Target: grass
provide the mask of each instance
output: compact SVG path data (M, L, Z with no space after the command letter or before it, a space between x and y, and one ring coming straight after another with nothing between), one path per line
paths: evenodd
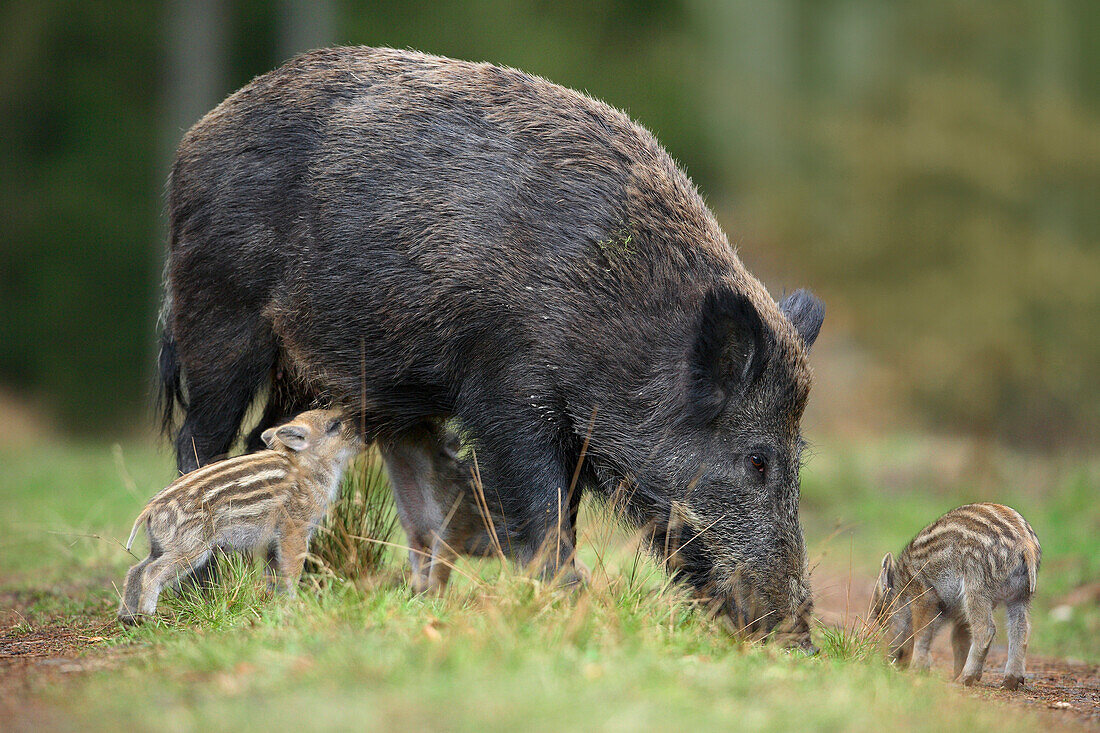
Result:
M24 593L24 619L6 634L19 635L48 624L101 623L109 639L85 654L108 660L110 668L48 685L34 696L62 719L89 729L322 728L484 729L485 725L533 730L671 728L879 730L885 722L902 729L1033 729L1039 722L1026 711L1009 715L990 703L964 695L940 677L899 673L884 663L873 638L859 629L854 608L849 631L823 627L815 632L823 653L813 660L772 647L742 644L702 616L649 559L638 557L632 536L587 512L582 529L582 556L594 572L588 587L570 592L545 586L493 561L463 561L445 598L412 597L405 586L403 552L390 548L375 569L351 581L329 572L307 576L294 599L270 598L258 569L237 558L211 597L184 591L166 598L156 621L126 632L108 623L118 599L111 583L119 583L131 559L119 545L144 500L173 476L167 456L147 448L129 447L120 458L108 447L47 446L27 452L0 452L0 591ZM873 580L882 552L898 549L924 524L960 502L997 498L1018 507L1033 523L1046 549L1035 619L1034 652L1100 659L1098 611L1082 609L1061 625L1047 618L1063 592L1098 575L1096 468L1085 463L997 464L997 472L924 469L937 444L912 440L861 446L820 446L804 475L803 502L808 544L820 576Z
M773 649L736 645L675 599L657 598L650 604L632 603L629 588L574 597L505 577L488 592L445 601L410 600L401 589L328 588L321 594L305 593L297 603L265 605L258 620L241 614L238 627L213 634L200 624L174 630L147 628L133 632L132 641L149 644L152 649L127 668L89 683L79 694L79 706L93 718L111 720L113 725L175 728L248 726L259 708L267 720L290 720L305 713L316 727L475 730L489 722L503 729L559 730L563 729L723 727L735 722L745 728L788 729L810 723L822 729L877 729L883 716L906 728L992 723L994 716L977 701L957 698L937 679L910 679L878 662L854 663L832 659L808 660ZM135 686L152 694L151 705L131 706ZM929 717L928 708L948 697L950 714Z
M383 566L393 547L391 541L399 525L386 478L380 462L365 455L351 465L346 475L344 489L311 541L310 556L306 563L306 572L313 574L328 574L347 579L357 579L366 574L377 571Z
M871 626L858 621L849 627L823 625L818 628L818 643L822 653L829 658L846 661L870 662L882 653L882 646L877 635Z

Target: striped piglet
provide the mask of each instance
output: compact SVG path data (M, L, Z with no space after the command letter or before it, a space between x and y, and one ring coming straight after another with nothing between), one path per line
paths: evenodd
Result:
M126 545L129 550L140 527L144 522L150 542L150 555L128 571L118 615L121 622L132 625L155 612L159 595L164 586L206 570L215 550L248 552L263 551L270 580L291 593L301 573L310 538L337 494L346 465L362 448L357 435L336 410L315 410L299 414L290 422L264 432L263 439L269 449L207 465L179 478L152 498L136 520Z
M904 667L912 656L914 668L926 669L931 665L930 644L945 620L953 623L954 678L962 674L962 684L970 686L981 679L985 659L996 631L992 611L1000 602L1006 605L1008 644L1008 658L1002 687L1013 690L1023 681L1025 656L1030 630L1029 603L1035 591L1041 553L1038 539L1028 522L1016 511L1004 505L979 502L954 509L918 533L895 560L891 554L886 554L872 599L872 617L889 629L891 656Z

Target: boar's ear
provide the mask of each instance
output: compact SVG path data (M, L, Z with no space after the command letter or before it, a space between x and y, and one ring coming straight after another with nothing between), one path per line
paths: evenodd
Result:
M309 431L303 426L291 423L282 426L276 429L274 437L291 450L296 451L300 451L308 447L310 443L309 436Z
M806 290L798 290L785 297L779 304L780 310L792 324L801 337L807 349L811 348L819 333L822 325L825 312L825 307L822 301Z
M730 395L741 391L759 375L766 357L765 327L757 310L748 297L727 288L709 291L704 300L695 341L690 358L690 379L689 398L691 407L703 422L710 422L721 413Z
M267 428L261 435L261 439L268 449L274 449L276 445L275 434L275 428Z

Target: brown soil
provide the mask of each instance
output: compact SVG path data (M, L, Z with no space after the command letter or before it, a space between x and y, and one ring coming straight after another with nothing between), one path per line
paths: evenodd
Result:
M5 388L0 387L0 422L6 429L0 432L0 448L20 448L47 443L56 438L57 432L45 409Z
M1 729L14 731L73 728L72 723L58 716L39 700L36 692L53 685L63 684L67 675L108 668L117 664L121 656L118 651L102 644L118 633L118 626L112 617L102 613L95 615L67 615L63 613L34 613L31 609L45 601L64 598L61 592L1 591L0 596L0 713Z
M989 653L981 682L972 688L959 688L977 696L1042 711L1054 720L1072 725L1100 729L1100 665L1033 655L1029 654L1026 661L1027 673L1024 684L1014 692L1000 689L1006 657L1006 647L996 644L1004 636L1000 633ZM874 582L865 578L849 578L847 574L819 568L814 577L816 611L823 623L863 630ZM933 646L934 669L940 674L950 674L953 665L948 633L944 629L938 636Z

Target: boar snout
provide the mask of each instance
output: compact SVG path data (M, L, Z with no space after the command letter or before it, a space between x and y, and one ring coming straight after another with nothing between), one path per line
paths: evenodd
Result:
M787 648L789 648L797 650L810 657L817 656L820 652L820 650L808 636L798 643Z
M807 584L800 576L789 576L780 589L753 582L743 566L731 595L722 606L721 610L736 633L747 635L751 638L777 643L786 648L799 650L811 656L816 655L819 651L812 641L810 622L812 617L813 603Z
M816 656L820 651L812 640L810 623L812 615L812 601L807 598L797 607L793 614L782 620L773 632L774 639L785 648L799 651L809 656Z

